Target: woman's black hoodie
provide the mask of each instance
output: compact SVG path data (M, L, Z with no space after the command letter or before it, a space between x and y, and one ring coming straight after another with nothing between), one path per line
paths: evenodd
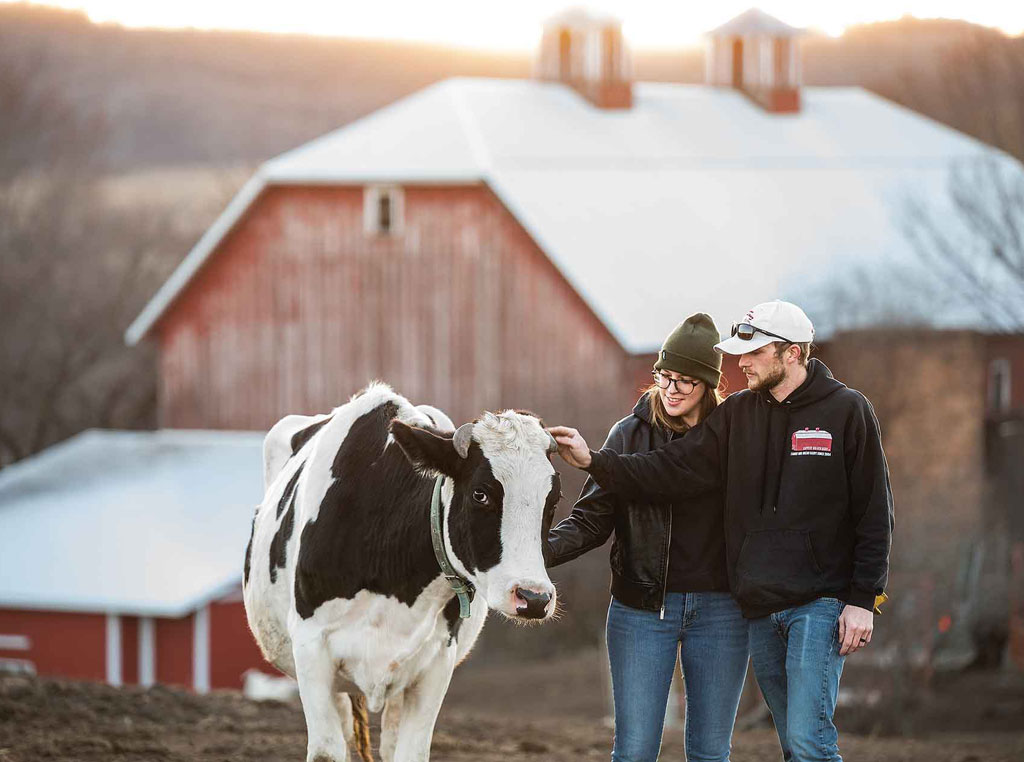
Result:
M811 359L806 381L780 404L767 392L743 391L729 396L706 420L684 437L646 454L622 455L605 449L595 454L588 470L596 482L612 492L670 498L704 493L709 489L724 488L726 545L730 586L747 617L762 616L829 595L869 610L886 585L894 505L875 412L865 397L834 379L824 363Z

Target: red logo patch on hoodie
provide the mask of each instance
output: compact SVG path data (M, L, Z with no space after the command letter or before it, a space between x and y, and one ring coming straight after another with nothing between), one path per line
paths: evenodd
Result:
M831 456L833 438L831 434L818 428L812 430L807 428L793 432L791 455L802 455Z

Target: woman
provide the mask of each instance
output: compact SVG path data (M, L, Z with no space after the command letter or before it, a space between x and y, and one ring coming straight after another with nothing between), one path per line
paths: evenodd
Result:
M725 556L722 495L715 490L683 503L652 503L627 495L609 494L589 478L570 515L549 532L547 546L547 566L557 566L603 544L614 531L615 537L611 550L612 596L607 619L607 641L616 715L613 762L656 760L660 750L666 706L678 652L686 687L686 755L689 762L729 759L732 732L748 661L747 625L729 592ZM710 414L720 402L721 357L713 348L720 338L712 318L700 312L689 317L666 338L653 371L654 381L644 392L630 414L612 427L604 446L622 453L646 452L682 435Z

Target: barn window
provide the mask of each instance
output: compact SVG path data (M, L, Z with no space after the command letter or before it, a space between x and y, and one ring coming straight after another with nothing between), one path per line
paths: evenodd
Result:
M393 186L366 186L364 193L364 227L367 234L385 236L401 233L403 220L403 195L400 187Z
M988 401L989 410L994 413L1004 413L1010 410L1011 383L1010 366L1008 358L998 358L991 361L989 368Z

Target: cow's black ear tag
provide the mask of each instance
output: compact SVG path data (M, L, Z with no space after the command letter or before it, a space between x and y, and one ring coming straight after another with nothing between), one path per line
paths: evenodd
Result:
M415 426L411 426L395 418L391 423L390 432L408 459L416 469L422 472L440 473L452 477L456 476L461 459L455 449L452 438Z

